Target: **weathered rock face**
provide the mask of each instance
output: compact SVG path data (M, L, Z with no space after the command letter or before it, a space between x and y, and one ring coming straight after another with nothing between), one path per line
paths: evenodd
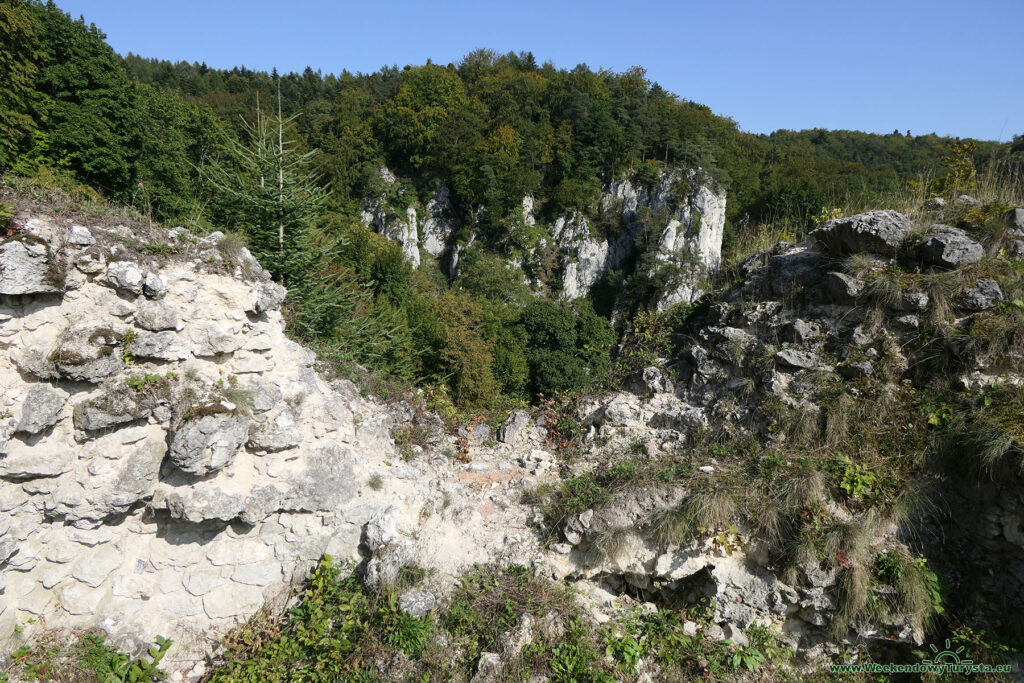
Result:
M378 173L386 189L380 196L368 198L363 205L361 216L363 223L400 245L404 260L415 268L421 263L420 248L432 256L442 258L449 253L451 238L457 226L455 209L451 201L449 189L444 186L438 187L422 212L422 223L418 222L420 217L415 205L409 205L399 209L388 204L389 196L398 181L388 169L382 167Z
M389 582L406 561L441 569L442 585L475 562L504 561L526 564L538 551L529 509L518 507L520 479L551 468L552 456L538 449L540 431L527 425L515 438L526 451L542 454L517 466L509 445L474 457L473 469L439 454L457 443L432 426L437 454L401 465L388 430L413 418L361 398L351 382L326 383L314 372L315 355L286 338L279 307L286 293L251 262L251 278L214 269L217 236L197 240L180 231L146 235L139 243L174 239L181 253L160 263L129 248L133 227L74 229L57 219L20 217L40 238L0 243L21 258L25 243L34 247L29 260L5 261L5 294L0 300L0 506L0 643L8 644L16 630L28 637L43 628L103 628L119 647L137 651L160 634L176 641L162 665L186 680L198 680L220 635L264 605L278 608L324 552L354 564L365 560L368 581ZM392 535L361 547L362 527L389 508ZM46 280L56 271L53 244L63 244L74 287L57 287ZM406 599L408 610L430 610L429 595ZM430 231L442 242L444 227ZM495 501L508 510L496 516Z
M421 245L423 249L433 256L440 257L448 251L451 238L457 228L455 210L450 198L450 193L447 187L441 186L437 190L426 206L425 215L421 228Z
M693 301L703 293L697 284L702 275L718 270L721 260L721 245L725 221L725 195L698 171L673 171L662 174L653 186L637 185L627 179L613 182L601 196L599 201L602 212L615 214L623 229L611 237L598 236L590 219L575 212L556 218L549 228L550 242L557 251L562 285L561 297L568 300L584 296L611 270L621 267L634 253L636 232L642 219L655 221L657 260L665 267L674 267L679 271L656 304L661 311L677 303ZM422 223L417 224L417 208L411 205L401 210L387 206L387 192L363 203L362 221L401 246L405 260L416 268L420 262L419 248L438 258L449 276L456 277L460 252L468 246L450 243L458 225L449 190L441 185L425 207ZM533 197L523 198L522 219L524 225L536 225ZM389 170L381 168L379 176L387 188L393 188L398 181Z
M401 210L389 206L388 200L389 190L397 181L396 177L387 169L383 167L377 171L386 188L380 196L368 198L364 203L361 213L362 221L392 241L397 242L402 248L403 259L415 268L420 265L419 242L416 208L408 206Z
M564 260L562 279L562 297L569 300L584 296L610 269L619 265L631 251L631 236L625 233L611 244L606 240L599 240L591 235L590 223L583 217L574 213L567 217L559 217L553 226L553 238L558 245Z
M925 264L945 268L951 268L974 263L982 259L984 252L982 245L970 238L963 230L943 225L935 225L930 230L918 251L919 257Z
M161 634L178 641L167 661L172 672L191 668L222 630L288 590L292 576L299 578L329 546L342 558L357 555L359 524L346 520L345 510L353 505L361 465L354 452L392 453L386 430L358 398L341 401L312 370L313 355L285 338L279 307L285 292L257 271L255 281L202 270L204 240L160 266L123 250L127 233L62 225L57 219L35 218L28 222L41 237L2 242L3 284L0 303L0 473L0 641L6 643L16 626L32 632L31 618L52 628L103 627L120 645L133 649ZM55 243L76 267L74 288L53 285ZM364 411L365 421L357 429L352 410Z
M637 185L627 179L614 182L600 198L602 211L618 213L623 227L617 236L606 239L593 237L590 221L576 214L557 219L553 227L553 237L563 257L563 299L583 297L610 270L618 268L633 254L635 237L643 212L647 219L655 221L654 230L658 236L656 257L659 263L680 268L682 275L671 282L655 306L661 311L675 304L693 301L703 293L696 286L701 274L717 271L721 261L721 246L725 220L725 194L716 190L695 171L685 173L676 171L662 174L652 187Z
M910 221L904 216L894 211L882 211L876 210L834 220L827 222L811 233L811 237L823 246L831 251L844 254L865 252L890 255L896 252L906 240L910 229Z
M0 294L9 295L55 293L62 290L62 278L52 270L55 265L50 257L48 245L29 236L23 239L7 241L0 246Z

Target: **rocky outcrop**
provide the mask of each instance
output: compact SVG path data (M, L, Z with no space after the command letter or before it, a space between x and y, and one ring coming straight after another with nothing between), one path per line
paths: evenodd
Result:
M16 225L31 225L33 238L0 243L32 246L33 261L5 260L5 294L0 301L0 523L0 642L8 644L48 629L103 628L118 647L137 652L161 635L176 641L162 664L178 680L199 680L222 634L263 606L278 610L322 553L363 566L370 581L389 582L407 561L439 569L439 585L447 585L466 567L493 560L528 563L539 545L528 526L531 512L517 506L521 478L549 472L554 458L538 449L542 432L531 425L516 436L518 447L544 454L518 465L510 445L476 455L471 466L440 455L459 443L431 426L435 452L403 463L388 432L414 415L365 400L350 382L327 383L315 373L315 356L286 337L279 307L285 294L244 251L232 260L247 264L227 272L217 258L218 235L197 239L180 230L144 232L145 226L81 226L41 213L18 216ZM363 528L390 507L395 542L362 544ZM174 244L159 261L131 244ZM431 599L421 594L405 600L410 611L430 610ZM59 255L74 267L66 274L53 261ZM497 516L495 504L510 511Z
M899 212L875 210L829 221L811 233L811 237L828 250L842 254L869 252L886 255L893 255L903 244L909 235L910 221Z
M385 427L357 399L340 401L312 369L313 355L285 338L279 306L285 293L255 266L253 278L206 270L216 259L199 254L216 242L179 236L181 256L160 262L125 248L130 228L89 229L43 215L25 219L34 236L3 242L4 289L0 304L0 327L5 350L0 365L0 505L6 523L0 526L0 545L8 549L0 566L0 639L7 640L16 628L32 631L31 621L67 628L102 626L119 645L134 649L162 634L178 641L168 660L172 672L190 668L214 642L216 632L280 596L329 547L341 557L357 556L359 526L341 514L357 495L355 448L391 453ZM76 269L64 275L53 261L58 250ZM366 421L356 426L352 410L366 410ZM171 238L165 232L144 239Z
M548 235L533 249L550 247L556 251L563 299L570 300L584 296L612 270L621 268L636 256L635 238L642 221L657 236L654 250L659 266L674 271L656 304L659 310L697 299L703 292L699 285L703 275L717 271L721 261L721 246L725 221L726 195L698 170L663 172L652 186L645 186L628 179L615 181L600 195L599 204L601 213L614 219L622 227L614 235L600 236L591 219L575 211L555 218L548 228ZM458 226L457 215L447 187L440 186L425 207L421 224L415 203L399 208L392 197L399 180L383 167L378 173L385 190L363 202L362 223L401 245L404 259L414 267L420 264L420 248L438 259L451 278L457 276L460 253L473 244L452 244ZM536 226L533 197L527 195L522 202L522 225ZM543 287L545 283L536 282L534 286Z
M658 235L654 257L661 266L676 268L680 274L671 280L656 305L660 311L672 305L691 302L703 293L697 285L701 275L717 271L721 261L721 246L725 220L725 196L697 171L673 171L661 174L653 187L639 185L628 179L613 182L599 200L602 213L616 214L622 228L618 234L608 238L597 238L589 220L576 214L556 219L552 234L563 258L562 295L566 300L583 296L612 269L620 268L627 259L634 255L636 233L642 221L654 221L647 229Z
M177 680L200 680L221 636L264 606L279 611L322 553L358 570L368 585L380 588L396 580L407 563L427 568L425 584L401 593L400 609L420 616L443 604L457 576L477 563L529 566L550 578L575 582L595 621L630 594L667 606L715 602L704 633L742 643L749 624L769 624L803 654L838 652L834 629L887 644L920 642L920 626L906 619L842 621L841 555L797 564L793 576L783 576L764 540L742 520L685 539L656 531L693 494L728 490L754 462L735 463L713 449L696 451L693 461L678 458L679 447L728 436L783 447L790 436L776 410L815 422L824 411L819 392L849 378L854 391L867 391L866 381L889 377L885 391L900 391L913 360L906 355L934 299L913 287L866 307L871 276L839 273L831 248L875 250L878 271L893 262L878 219L835 239L776 245L741 264L742 283L717 294L695 312L673 358L651 359L617 390L581 399L565 422L580 431L583 450L572 459L559 458L560 428L545 410L512 412L497 431L478 423L449 434L415 397L385 405L364 398L350 381L327 382L317 374L315 355L287 338L279 307L286 293L254 264L230 270L216 259L217 237L197 239L176 230L142 235L140 226L77 227L45 215L31 223L44 255L73 265L67 272L43 262L54 291L16 292L0 301L0 481L0 642L38 634L44 628L102 628L117 646L135 651L161 634L176 640L164 663ZM646 213L646 201L666 217L658 254L671 262L681 242L709 268L714 267L714 226L705 224L716 195L687 194L688 212L653 190L616 187L624 212ZM989 555L1017 567L1024 547L1016 489L1007 486L994 501L986 490L964 490L958 510L985 503L985 519L972 521L957 541L965 556L977 537ZM564 491L562 479L585 472L602 476L667 462L679 468L645 486L627 486L599 504L577 505L555 524L535 497L542 491ZM903 547L896 527L833 501L814 508L824 524L860 526L871 552ZM969 280L949 302L952 329L962 328L1008 297L994 279ZM984 588L1019 604L1024 582L985 571ZM520 624L500 638L503 654L525 646L531 628ZM980 365L958 382L972 388L1004 380ZM177 244L174 258L155 260L132 242ZM577 245L594 239L581 218L561 229L577 231ZM614 250L599 251L592 263L574 273L598 272ZM481 661L481 672L501 670L501 654ZM391 435L406 439L398 450Z
M378 232L401 246L403 259L415 268L420 265L419 242L416 210L413 206L395 207L390 193L398 180L387 168L381 167L378 172L379 177L385 187L380 195L365 199L361 212L361 216L363 223L374 228Z
M975 284L965 291L960 302L960 306L967 311L982 311L993 307L1005 298L999 283L989 278L980 278Z
M449 250L451 239L457 227L456 220L456 210L450 199L450 193L447 187L440 186L426 205L424 218L421 228L421 246L426 252L435 257L441 257Z
M456 212L447 187L440 185L422 210L422 223L415 203L402 206L393 196L398 180L388 169L381 167L377 173L384 187L380 195L365 199L361 212L362 222L401 246L403 259L415 269L421 262L420 247L433 257L441 258L448 254L451 247L450 242L456 228Z

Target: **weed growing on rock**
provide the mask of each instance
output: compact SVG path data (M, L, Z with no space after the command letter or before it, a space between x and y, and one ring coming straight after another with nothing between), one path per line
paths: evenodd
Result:
M77 683L147 683L165 680L165 675L158 667L173 642L157 636L156 644L150 647L146 655L135 658L108 645L104 635L99 632L85 632L69 642L67 633L47 632L33 645L22 646L11 654L11 663L4 671L0 671L0 681L8 681L7 674L14 675L16 680L73 681Z

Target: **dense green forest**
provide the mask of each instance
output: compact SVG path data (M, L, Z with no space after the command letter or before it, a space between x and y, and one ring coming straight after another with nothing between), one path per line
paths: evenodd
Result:
M618 367L610 351L619 334L588 300L553 303L506 275L501 253L524 194L535 195L542 215L552 216L570 208L593 214L602 185L626 173L642 181L664 167L700 167L729 192L726 242L769 221L787 221L804 229L827 207L876 204L938 170L952 140L938 136L817 130L754 135L742 132L735 122L661 88L638 67L622 73L538 64L532 54L471 53L457 64L385 67L372 74L271 73L119 56L107 45L99 28L70 18L49 2L4 0L0 12L0 171L82 183L151 217L204 229L222 227L245 235L254 252L291 291L289 313L292 329L327 358L358 362L381 376L430 387L438 399L466 408L499 408L599 383ZM449 187L461 219L491 248L470 253L457 281L449 283L434 263L411 270L395 245L359 224L359 203L375 186L381 164L398 174L406 201L425 201L440 183ZM288 202L256 189L283 157L288 159ZM992 163L1024 145L978 141L974 164ZM287 140L277 149L271 142L278 129Z

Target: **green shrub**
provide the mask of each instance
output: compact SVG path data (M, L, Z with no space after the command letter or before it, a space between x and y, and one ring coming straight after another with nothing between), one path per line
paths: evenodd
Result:
M300 682L341 680L365 675L366 657L383 645L394 648L415 659L423 654L433 634L433 625L429 618L414 618L399 609L397 596L391 592L375 595L365 592L354 574L343 579L329 556L324 556L311 575L300 602L291 609L284 624L280 624L266 615L256 617L229 638L224 664L213 672L210 681L254 683L267 680Z

